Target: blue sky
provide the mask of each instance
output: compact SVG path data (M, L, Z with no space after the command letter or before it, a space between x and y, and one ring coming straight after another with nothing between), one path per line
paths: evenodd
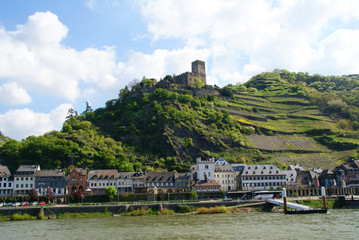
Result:
M190 70L191 62L198 59L206 61L208 83L220 86L245 82L253 75L278 68L298 72L318 73L324 75L338 75L359 73L359 0L326 0L321 1L303 0L294 1L276 0L229 0L225 1L215 0L132 0L26 0L0 0L0 130L7 136L20 140L32 135L40 135L52 130L60 130L68 109L74 107L79 113L84 110L86 101L90 102L93 108L103 107L106 101L117 97L119 90L135 79L140 79L144 76L160 79L166 75L178 74Z

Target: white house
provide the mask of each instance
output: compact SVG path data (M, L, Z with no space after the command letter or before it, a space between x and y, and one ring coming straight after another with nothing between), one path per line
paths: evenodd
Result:
M297 186L297 171L295 170L283 170L285 171L281 171L286 175L286 184L284 185L294 188L298 187Z
M197 172L197 179L199 180L203 180L207 179L210 180L215 180L214 171L215 163L214 158L211 158L207 160L201 160L201 158L197 158L196 160L197 166L196 170Z
M215 166L214 173L216 182L220 185L221 190L225 190L229 191L230 190L234 190L236 187L236 175L234 170L232 166L227 161L222 158L220 158L215 162Z
M9 196L13 195L13 183L14 185L13 179L11 176L9 169L5 166L0 165L0 196Z
M35 177L36 171L40 171L40 166L38 165L20 165L20 166L17 170L14 176L14 195L28 195L30 190L35 188Z
M119 193L132 192L133 192L133 184L132 175L135 173L131 172L119 172L118 174L118 178L116 179L117 183L117 190Z
M281 171L278 167L272 164L267 164L265 165L246 165L244 168L242 173L240 177L241 187L242 190L263 190L272 188L276 189L278 187L282 187L286 185L286 174Z
M92 193L97 194L105 194L105 189L109 186L114 186L117 190L117 187L118 171L113 169L109 169L105 170L95 170L89 171L88 176L88 188L91 189Z

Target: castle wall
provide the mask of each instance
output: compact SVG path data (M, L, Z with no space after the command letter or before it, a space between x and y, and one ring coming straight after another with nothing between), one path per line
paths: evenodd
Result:
M174 80L176 84L186 85L186 86L190 85L191 79L192 77L193 79L192 73L188 72L184 72L186 73L183 73L174 77Z
M195 77L199 78L206 86L205 62L203 61L198 60L193 62L192 63L192 72L186 72L176 76L174 78L176 84L179 84L183 85L188 86L193 84L195 80Z

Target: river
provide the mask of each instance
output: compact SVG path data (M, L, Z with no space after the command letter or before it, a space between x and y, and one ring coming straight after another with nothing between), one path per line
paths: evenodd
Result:
M359 239L359 210L341 209L335 209L326 214L292 215L285 215L281 213L272 213L258 212L208 215L161 216L119 217L74 219L43 220L10 222L12 221L0 222L0 239L12 239L16 240L25 239L42 239L80 239L88 240L99 239L216 239L320 239Z

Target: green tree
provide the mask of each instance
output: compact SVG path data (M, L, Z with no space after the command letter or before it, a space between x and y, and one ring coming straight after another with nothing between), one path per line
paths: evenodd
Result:
M205 86L205 85L197 76L196 78L195 76L194 81L192 85L196 88L201 88Z
M190 193L190 195L192 199L193 200L198 198L198 195L196 191L194 190L193 189Z
M112 202L115 198L117 194L117 191L115 187L114 186L110 186L105 189L105 193L109 198Z

